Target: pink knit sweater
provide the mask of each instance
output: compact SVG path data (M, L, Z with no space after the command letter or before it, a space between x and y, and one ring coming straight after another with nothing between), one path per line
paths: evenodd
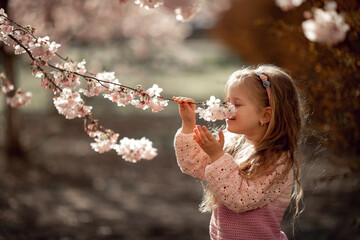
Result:
M284 213L290 201L293 181L293 174L291 170L283 182L276 183L269 189L266 188L274 178L278 174L285 170L285 165L281 164L276 168L274 172L265 176L254 179L245 179L240 176L238 171L239 167L231 155L226 154L211 164L209 157L193 139L193 134L183 134L180 129L176 135L174 144L178 163L182 172L207 182L219 202L218 206L213 210L210 223L210 236L212 240L264 240L287 239L286 235L280 230L280 224Z

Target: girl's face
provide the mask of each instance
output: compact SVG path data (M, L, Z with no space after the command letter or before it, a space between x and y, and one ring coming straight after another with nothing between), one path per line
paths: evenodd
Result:
M262 135L264 134L264 130L260 123L261 116L261 112L256 106L250 99L244 85L245 84L233 84L229 86L228 91L228 101L235 105L236 110L236 114L234 117L227 119L227 130L233 133L239 134L243 134L251 141L255 142L261 139Z

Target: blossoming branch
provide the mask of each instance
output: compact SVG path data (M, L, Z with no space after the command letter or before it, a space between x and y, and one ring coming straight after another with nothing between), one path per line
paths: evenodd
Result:
M95 75L88 72L85 67L86 61L84 60L78 63L67 58L64 58L56 53L61 44L50 41L49 37L38 38L34 35L35 30L32 26L24 27L8 18L3 9L0 9L0 40L15 49L15 54L27 53L32 60L31 64L32 72L34 76L41 79L41 86L45 89L50 89L54 94L53 101L56 108L60 114L64 115L67 119L80 118L84 118L84 128L90 137L94 138L95 142L90 144L93 149L100 153L106 152L113 149L127 161L135 162L141 159L151 159L156 156L156 149L152 147L152 142L144 138L139 140L124 138L117 143L119 134L114 132L110 129L106 129L100 125L98 120L92 118L92 106L85 105L81 95L89 97L97 96L101 94L106 98L120 106L132 105L143 110L150 109L154 112L158 112L164 109L172 99L161 97L162 88L155 84L150 88L144 91L140 85L135 88L129 87L122 84L116 78L114 72L103 72ZM210 107L201 112L200 116L206 120L211 120L222 119L230 114L234 110L218 100L213 99L205 103ZM22 93L22 104L29 101L30 96ZM80 79L86 80L86 87L80 88ZM59 58L60 62L50 64L50 60L54 61L55 56ZM4 82L4 89L11 89L5 84L9 84ZM13 103L12 106L20 106L20 104ZM206 104L204 103L194 103L197 104Z
M59 113L63 115L68 119L72 119L78 117L85 118L84 127L89 136L94 138L95 142L90 144L93 149L100 153L106 152L113 149L127 161L135 162L141 159L153 159L157 154L157 150L152 147L152 142L144 138L140 140L125 138L117 142L119 134L115 133L110 129L106 129L100 125L98 120L92 118L92 106L86 106L81 96L81 93L88 97L96 96L102 93L107 98L121 106L130 104L136 107L144 110L149 108L154 112L161 111L167 104L167 100L163 100L160 96L162 89L155 84L145 92L139 85L135 88L128 87L119 83L114 74L105 72L95 75L87 73L85 66L85 61L78 63L69 59L62 57L56 53L60 45L54 42L50 42L49 37L38 38L34 35L35 29L29 26L24 27L8 18L3 9L0 9L0 40L15 49L15 54L27 53L32 60L31 64L34 76L41 79L41 86L45 89L50 89L54 94L53 100L55 106ZM1 77L1 92L6 93L13 90L13 86L7 81L5 77ZM55 55L62 61L54 64L49 63L49 60L54 60ZM80 79L84 79L87 85L84 89L80 87ZM19 106L21 105L9 100L10 106ZM22 103L29 101L29 95L23 95L27 97ZM19 95L22 92L18 92L15 96ZM51 69L48 73L47 69Z

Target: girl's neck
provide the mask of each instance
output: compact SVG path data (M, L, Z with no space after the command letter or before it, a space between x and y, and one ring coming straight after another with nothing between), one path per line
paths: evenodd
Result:
M251 134L245 135L245 141L250 144L254 146L255 147L260 143L264 136L266 131L266 127L264 126L262 126L258 128L257 131L253 132L253 134Z
M245 140L246 144L252 145L252 146L256 147L257 145L260 141L260 139L253 137L251 137L245 136Z

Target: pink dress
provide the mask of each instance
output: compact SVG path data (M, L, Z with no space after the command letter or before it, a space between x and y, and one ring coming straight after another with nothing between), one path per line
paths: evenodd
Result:
M180 128L175 137L175 141L174 145L178 164L182 172L207 182L219 203L217 207L213 210L210 222L210 236L212 240L264 240L287 239L286 235L280 230L280 224L284 213L290 202L293 180L293 174L290 170L284 181L275 183L269 190L267 187L277 174L279 174L286 169L284 164L279 164L275 171L265 176L254 179L245 179L240 176L238 171L239 167L232 156L226 154L212 164L209 157L193 139L193 133L187 134L182 133Z

